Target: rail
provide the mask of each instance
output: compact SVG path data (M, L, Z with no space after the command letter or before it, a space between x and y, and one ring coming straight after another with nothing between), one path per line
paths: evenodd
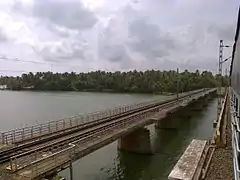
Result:
M19 160L17 160L14 156L10 163L10 169L13 173L14 172L18 171L21 175L21 170L25 170L22 172L29 172L29 174L25 175L30 178L35 178L50 171L54 168L61 167L65 164L67 164L74 160L76 154L80 154L80 156L84 155L82 151L88 152L88 148L91 147L95 146L99 144L103 141L105 136L105 140L110 139L112 139L112 134L115 132L119 132L117 131L122 130L126 127L129 127L130 124L134 124L136 122L140 122L141 119L145 119L149 114L153 114L157 109L157 107L154 108L144 113L139 113L139 114L132 117L127 121L121 121L123 122L117 124L113 124L107 127L103 130L96 133L91 136L80 139L70 143L75 146L73 146L63 149L44 157L36 159L33 161L28 161L28 163L23 166L19 166Z
M137 113L137 114L126 117L119 121L119 123L109 123L109 125L101 127L102 128L97 128L97 132L96 130L89 131L91 132L86 136L80 139L73 141L70 142L70 143L81 146L77 149L84 147L82 146L87 143L89 146L89 144L92 140L93 139L99 138L104 135L108 135L115 130L119 128L125 128L128 124L129 126L129 122L133 123L133 120L137 120L140 118L145 118L151 113L155 112L159 110L158 107L157 107L152 108L152 109ZM38 162L37 159L42 156L47 154L47 151L53 154L52 154L48 156L52 156L56 154L56 151L61 151L62 153L62 148L57 149L55 148L50 147L41 152L35 152L31 154L33 155L31 158L27 157L21 158L23 156L20 154L11 157L10 164L10 170L14 172L22 169L30 165L31 164ZM167 106L168 104L172 105L173 101L169 103L161 106ZM54 149L54 153L52 151L52 149ZM21 165L21 166L18 165L22 164ZM67 143L69 142L64 142ZM42 159L41 157L40 160Z
M217 146L219 147L221 146L223 142L221 141L223 141L222 137L223 129L223 122L225 117L225 113L227 109L228 95L228 91L226 91L226 93L224 97L224 101L223 101L220 113L218 117L215 133L215 141Z
M50 156L44 157L35 161L31 163L31 176L30 174L31 179L40 175L47 171L52 167L56 167L63 164L68 163L70 162L75 153L75 145L73 144L69 144L69 147L58 152L54 153Z
M118 132L126 133L126 129L132 128L141 123L146 122L147 118L162 110L163 109L170 110L169 107L180 105L186 100L183 97L178 100L176 99L169 102L152 107L143 111L137 112L126 117L121 118L115 122L110 122L106 125L102 127L97 128L97 131L91 131L91 133L86 136L81 138L74 141L64 142L67 144L69 143L74 144L74 147L64 147L64 149L59 148L52 151L51 147L41 152L37 152L25 157L21 157L21 155L18 155L11 157L9 168L12 172L16 172L19 173L24 172L29 172L28 176L32 178L38 176L47 172L54 168L58 168L74 160L75 154L81 154L77 156L83 156L90 152L89 148L90 149L94 149L93 147L99 146L104 140L104 138L109 141L109 143L121 136ZM191 99L197 99L211 92L210 90L203 93L199 93L192 95ZM118 133L118 137L113 136L115 132Z
M80 115L75 116L68 118L58 120L31 126L15 129L0 133L0 144L13 144L37 137L41 137L41 136L60 131L70 129L74 127L78 127L82 125L111 117L117 115L131 111L148 106L158 103L162 102L163 103L170 100L171 99L168 99L163 101L159 100L154 100L137 103L130 105L121 106L107 110L101 111ZM200 89L185 93L181 93L180 97L188 96L186 95L196 93L203 91L204 91L204 89Z
M139 108L141 108L150 104L155 103L157 103L154 101L150 101L152 102L145 102L137 103L132 105L128 105L114 108L109 110L102 111L76 116L65 119L61 119L56 121L52 121L50 122L23 128L11 130L6 132L2 132L1 134L0 141L1 144L11 144L28 139L46 134L47 134L74 127L76 127L83 124L88 122L110 117L116 115L130 111Z
M235 180L239 180L240 178L240 167L239 163L240 153L240 143L239 139L240 135L240 126L238 109L238 105L239 97L237 93L232 89L231 88L230 105L230 111L231 117L230 115L231 121L232 139L233 160L234 170L234 178Z

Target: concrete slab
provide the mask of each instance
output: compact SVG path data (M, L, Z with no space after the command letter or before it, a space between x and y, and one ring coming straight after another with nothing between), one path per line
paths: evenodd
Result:
M200 160L205 148L207 141L203 140L199 140L193 139L189 146L187 148L184 153L176 164L168 177L169 180L194 180L195 178L194 176L196 171L198 168Z

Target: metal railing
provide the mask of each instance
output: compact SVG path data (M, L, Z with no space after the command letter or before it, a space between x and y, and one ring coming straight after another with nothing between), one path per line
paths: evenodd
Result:
M60 149L60 150L49 155L44 157L38 158L40 157L34 154L33 153L33 157L29 158L25 164L22 164L23 161L24 160L16 157L12 157L10 164L10 171L14 172L18 171L18 173L24 172L25 176L30 178L34 178L39 176L51 170L64 165L73 161L77 153L78 154L83 155L84 151L88 151L88 148L95 146L99 144L104 140L111 139L114 133L117 133L125 128L128 128L136 122L140 122L151 115L159 109L155 109L144 113L139 113L138 115L134 116L127 121L106 127L105 129L99 132L88 137L83 138L68 144L70 145L64 149Z
M80 154L80 156L84 156L84 152L86 155L92 147L97 145L104 141L104 138L114 141L113 134L122 131L127 128L135 127L137 123L141 123L145 120L163 109L166 109L173 106L178 104L181 105L186 99L182 99L179 101L169 102L163 105L161 109L159 105L148 110L142 111L132 115L130 117L124 118L120 121L107 125L98 131L93 132L84 137L74 141L69 142L65 142L66 144L64 147L54 148L49 147L43 151L33 153L28 156L21 157L21 154L11 157L9 165L9 169L13 172L19 171L18 173L24 172L29 172L28 176L32 178L36 177L62 165L71 161L73 161L76 154ZM203 93L195 94L190 98L197 99L212 91L207 91ZM68 143L73 144L69 148Z
M143 113L139 112L138 114L131 117L127 119L122 120L120 123L113 123L105 127L103 127L98 131L91 131L87 136L69 143L70 143L81 146L81 148L84 148L84 144L88 144L89 147L89 143L93 140L101 138L104 135L111 135L112 132L117 130L120 128L124 128L131 123L131 124L137 120L141 120L138 118L145 118L157 111L160 109L156 108L152 108L154 109ZM35 152L30 155L31 156L26 156L22 157L22 154L19 154L10 158L10 168L12 172L17 171L26 167L33 163L45 155L49 154L50 152L50 156L54 155L56 152L61 151L67 147L65 145L64 147L51 147L47 148L42 151ZM69 142L64 142L66 144ZM64 145L60 144L60 146Z
M0 136L0 144L11 144L28 139L29 139L51 133L79 126L89 122L98 120L110 117L136 109L144 107L154 103L160 102L155 100L156 101L150 101L138 103L132 105L128 105L119 107L115 107L115 108L103 111L100 111L82 115L72 117L49 122L32 126L16 129L11 130L6 132L2 132Z
M159 103L170 100L171 99L175 99L176 97L172 98L170 98L166 100L153 100L137 103L131 105L127 105L113 108L108 110L100 111L95 112L87 114L74 116L69 118L62 119L45 123L35 125L21 128L15 129L0 133L0 144L15 144L19 142L37 137L41 137L48 134L60 131L69 129L74 127L78 127L87 123L95 122L95 121L108 118L114 116L141 108L145 107ZM200 90L195 90L190 92L182 93L179 97L187 96L189 94L197 93L205 90L203 89L198 89Z
M237 93L232 89L231 88L230 105L231 121L232 139L233 160L234 170L234 178L235 180L239 180L240 178L239 160L240 156L240 143L239 139L240 135L240 123L239 121L240 119L238 111L239 111L238 106L239 97Z

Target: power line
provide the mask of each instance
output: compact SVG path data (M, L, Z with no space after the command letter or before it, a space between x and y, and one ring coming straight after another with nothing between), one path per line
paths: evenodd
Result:
M46 62L34 61L29 60L25 60L17 58L10 58L3 56L1 57L0 55L0 60L8 60L18 62L27 62L36 63L40 64L38 63L46 64Z
M44 64L49 66L51 71L52 71L52 67L65 67L73 69L74 68L81 68L84 66L74 65L65 64L61 62L50 63L48 62L35 61L31 60L27 60L21 59L16 57L12 58L4 56L0 56L0 61L7 61L20 62L24 62L36 64ZM17 72L15 71L21 72L19 71L25 72L29 72L31 71L21 70L1 70L0 68L0 71L6 71Z
M0 69L0 72L21 72L30 73L28 72L36 73L41 71L32 71L20 70L16 70L4 69ZM41 72L43 72L42 70ZM47 72L46 70L45 72Z

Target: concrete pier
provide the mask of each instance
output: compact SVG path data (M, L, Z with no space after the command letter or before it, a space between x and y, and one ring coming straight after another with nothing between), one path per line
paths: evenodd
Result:
M150 132L148 129L144 128L140 128L127 135L122 137L118 140L118 149L121 150L125 150L131 152L143 154L152 154L151 144L150 137Z

